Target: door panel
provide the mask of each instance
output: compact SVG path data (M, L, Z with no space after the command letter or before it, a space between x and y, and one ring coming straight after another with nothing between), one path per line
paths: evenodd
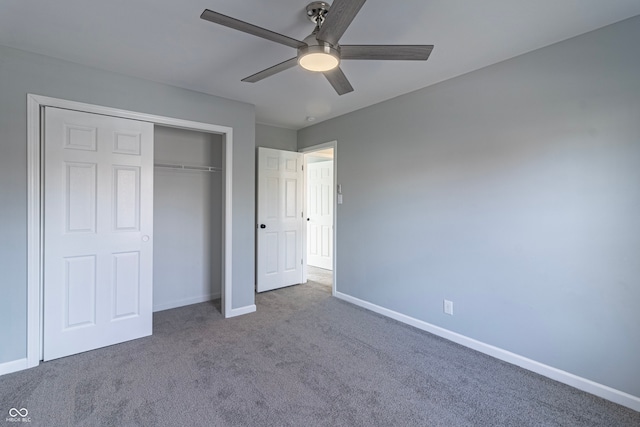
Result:
M284 233L285 237L285 262L284 271L288 272L296 270L300 264L299 258L300 254L298 248L298 233L295 231L287 231Z
M307 164L307 215L309 219L307 227L307 264L313 266L329 270L333 270L333 234L332 230L333 226L333 160L325 161Z
M65 198L67 202L65 208L66 229L68 233L75 232L95 232L96 220L96 199L97 201L96 186L97 179L96 172L96 164L92 163L65 163L66 175Z
M153 125L149 123L47 107L45 111L44 144L44 359L49 360L149 335L152 327L152 265L153 189Z
M258 243L257 272L257 291L262 292L302 282L303 266L302 236L303 218L303 187L302 154L293 152L263 148L258 148L258 218L257 239Z
M65 312L65 329L69 329L81 326L94 325L96 321L95 315L96 299L96 256L67 257L64 259L65 267L65 297L66 301Z
M120 231L136 231L139 229L140 209L140 167L129 167L117 166L113 168L114 196L113 195L114 204L113 206L115 222L115 230Z
M136 251L125 253L113 254L114 277L113 290L113 307L111 320L120 319L126 317L135 316L139 315L140 273L140 253Z

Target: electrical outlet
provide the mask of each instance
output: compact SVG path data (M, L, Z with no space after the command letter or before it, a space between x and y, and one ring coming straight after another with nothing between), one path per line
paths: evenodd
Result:
M449 315L453 315L453 302L445 299L443 305L444 313Z

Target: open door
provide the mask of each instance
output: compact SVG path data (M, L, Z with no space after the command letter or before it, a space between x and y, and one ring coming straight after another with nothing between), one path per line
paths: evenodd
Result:
M44 149L44 360L49 360L150 335L152 331L152 288L153 174L153 124L144 122L61 109L45 107Z
M303 207L303 154L299 153L260 147L258 151L258 192L257 233L257 291L262 292L296 284L302 283L304 262L303 239L304 216Z
M308 158L306 166L307 200L307 265L321 268L327 270L333 270L333 213L334 209L333 178L333 158L317 161L323 157L313 157L313 153L307 154ZM315 162L310 162L311 158Z

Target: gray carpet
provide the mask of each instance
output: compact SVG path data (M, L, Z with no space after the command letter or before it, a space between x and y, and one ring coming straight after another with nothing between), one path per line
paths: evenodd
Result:
M11 407L27 408L33 426L484 426L640 426L639 413L489 357L331 297L328 284L310 283L257 295L258 312L232 319L223 320L215 303L203 303L154 314L154 336L45 363L36 368L0 377L0 410L6 414Z

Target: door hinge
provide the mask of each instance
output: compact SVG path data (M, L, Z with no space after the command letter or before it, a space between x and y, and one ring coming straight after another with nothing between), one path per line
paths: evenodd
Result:
M303 259L301 259L301 265L303 265Z
M304 165L301 165L301 170L304 171Z

